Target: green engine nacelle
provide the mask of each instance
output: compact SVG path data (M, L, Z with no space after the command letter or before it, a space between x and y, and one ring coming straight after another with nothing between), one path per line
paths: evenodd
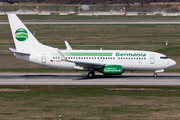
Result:
M122 74L123 72L123 67L119 65L106 65L103 70L103 74L108 75L113 75Z

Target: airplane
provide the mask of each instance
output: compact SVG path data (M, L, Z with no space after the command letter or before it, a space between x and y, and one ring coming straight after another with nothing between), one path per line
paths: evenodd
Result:
M101 50L103 49L97 50L73 50L67 41L65 40L66 50L62 50L45 45L41 44L33 35L17 16L16 14L7 14L8 17L16 49L14 48L9 48L16 58L44 66L60 69L76 70L89 71L88 75L89 79L95 76L95 71L101 72L105 75L122 75L124 71L154 71L153 77L156 77L158 72L164 72L164 69L174 66L176 62L165 55L160 53L150 51L130 50Z

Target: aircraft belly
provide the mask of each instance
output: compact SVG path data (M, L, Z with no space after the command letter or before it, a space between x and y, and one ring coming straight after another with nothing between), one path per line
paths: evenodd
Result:
M19 59L26 61L29 61L29 55L22 54L16 53L14 53L14 56Z
M70 62L64 61L60 61L62 62L51 62L45 65L46 66L60 69L70 69L68 70L73 69L74 69L75 64Z
M156 70L163 69L166 67L161 64L155 63L157 64L152 64L140 61L135 61L137 62L127 62L123 64L122 65L125 71L126 70L141 70L139 71L144 70L148 70L146 71L151 70Z

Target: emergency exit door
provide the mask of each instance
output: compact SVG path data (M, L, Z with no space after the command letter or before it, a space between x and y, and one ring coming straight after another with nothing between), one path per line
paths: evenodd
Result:
M150 57L150 63L153 64L155 63L155 55L151 54Z
M102 62L103 62L103 56L99 56L99 61Z

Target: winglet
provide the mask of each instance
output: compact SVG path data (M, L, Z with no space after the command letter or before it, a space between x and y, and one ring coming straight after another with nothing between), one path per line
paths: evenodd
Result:
M66 50L73 50L67 41L64 41L66 46Z

